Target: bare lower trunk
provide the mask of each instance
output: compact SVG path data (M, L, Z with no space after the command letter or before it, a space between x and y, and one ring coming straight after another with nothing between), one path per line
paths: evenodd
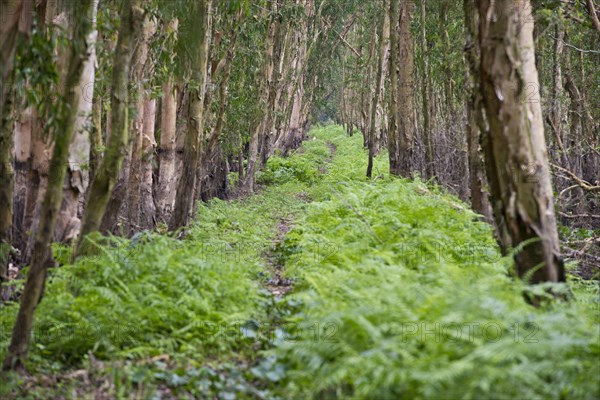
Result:
M127 111L129 74L133 48L141 27L143 11L140 7L140 0L127 0L123 6L121 14L121 22L115 55L115 59L111 87L111 109L110 113L111 125L111 133L108 139L106 151L91 186L89 200L83 216L81 233L77 251L78 255L86 252L83 246L85 235L98 231L121 167L121 163L127 151Z
M79 99L74 139L70 144L67 174L65 185L63 201L57 220L53 240L62 242L74 240L78 235L80 230L81 222L79 215L80 202L89 185L89 171L88 167L90 163L90 131L94 89L96 56L95 47L97 34L95 24L98 4L99 0L93 0L92 19L93 23L91 32L87 39L87 43L90 49L89 58L85 60L82 79L82 93Z
M421 25L421 43L422 51L421 70L422 79L421 83L422 103L423 125L423 140L425 148L425 165L426 178L430 179L436 176L434 157L433 139L432 137L430 116L429 93L429 64L427 60L429 55L426 37L426 2L422 0L421 5L420 21Z
M177 106L175 89L171 80L163 86L163 91L161 113L161 128L159 158L160 166L158 182L157 194L158 219L163 222L168 222L171 216L176 194L176 185L175 162L176 154L175 149L176 127L176 118Z
M265 119L268 118L269 111L267 110L269 102L269 85L271 80L273 68L273 56L276 30L277 24L275 16L277 9L277 1L272 1L271 8L272 13L270 20L267 38L265 42L263 65L259 76L260 84L258 104L254 118L254 122L251 126L248 162L245 180L243 184L244 191L253 192L255 176L258 167L257 163L259 158L260 143L264 129L269 129Z
M179 179L177 189L177 196L175 200L174 212L169 224L169 230L175 230L188 224L193 214L194 197L199 156L201 152L200 146L204 128L204 104L206 84L208 74L209 40L211 34L212 16L212 0L202 0L199 4L199 11L196 23L200 26L199 47L194 52L192 63L197 71L193 74L197 81L196 87L190 92L188 130L185 139L184 155L182 172Z
M156 111L156 101L153 99L145 101L144 110L144 120L142 149L141 180L140 195L141 199L139 224L141 229L152 229L155 224L155 215L156 213L153 194L153 166L154 150L156 143L154 135Z
M149 72L147 67L149 47L149 42L156 29L155 24L146 16L143 26L141 39L136 46L132 61L132 79L135 86L135 108L136 112L133 124L131 136L131 150L130 167L126 189L126 198L124 206L124 215L126 222L125 232L130 235L141 229L140 217L142 205L141 192L142 183L144 127L146 118L145 109L148 94L144 85L144 81Z
M382 12L379 19L379 26L380 28L378 41L379 47L376 53L375 62L377 66L377 71L374 76L375 82L375 89L371 109L370 126L368 136L368 164L366 174L367 178L372 178L373 160L375 155L377 119L377 111L379 104L379 97L381 90L383 70L383 60L385 56L385 49L384 34L386 26L384 22L386 18ZM384 0L384 10L386 3Z
M494 201L494 213L499 229L501 246L506 254L511 248L522 247L515 253L515 262L518 275L534 283L547 281L556 282L565 280L564 266L561 259L553 206L553 199L540 102L538 90L531 102L524 101L529 84L538 89L539 81L535 65L533 35L533 23L522 18L531 14L531 6L529 0L518 3L481 0L479 9L481 38L481 88L486 113L490 128L489 136L485 142L486 167Z
M35 310L41 298L45 283L48 266L52 263L52 255L50 245L63 194L63 182L66 171L66 165L69 155L69 146L74 134L81 87L71 87L65 84L61 96L65 104L58 116L60 130L55 133L54 147L50 167L48 185L41 208L39 229L36 238L29 272L23 293L8 352L2 369L23 369L33 323ZM87 36L91 30L91 24L84 16L92 10L94 0L82 0L75 6L78 10L74 24L65 82L76 82L80 84L85 61L88 55L89 48L86 43Z
M480 144L481 133L487 129L483 115L482 100L479 88L479 67L480 61L479 36L479 20L475 0L464 0L464 6L466 33L465 54L467 62L467 78L466 83L469 93L467 100L467 119L466 130L468 154L471 205L474 211L484 216L489 223L494 224L491 206L489 202L488 193L483 189L486 183Z
M414 66L412 36L410 29L410 24L414 6L414 3L410 1L402 2L400 13L397 37L399 38L399 49L392 49L392 51L399 51L399 56L402 61L402 65L399 69L398 76L398 94L399 110L395 124L397 128L396 132L389 131L390 141L396 141L390 148L390 174L407 177L411 175L413 164L413 149L414 123L413 119L414 109Z

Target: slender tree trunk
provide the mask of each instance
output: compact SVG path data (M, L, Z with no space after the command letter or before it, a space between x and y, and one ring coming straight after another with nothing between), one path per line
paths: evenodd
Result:
M156 211L153 193L153 165L154 149L156 145L155 134L156 104L156 100L150 99L144 103L144 116L141 169L141 184L140 191L141 203L139 224L141 229L152 229L155 225Z
M372 104L368 143L368 165L366 174L367 178L372 178L373 160L375 152L377 110L379 103L379 97L381 90L383 70L383 64L385 56L385 44L384 40L385 24L385 13L381 13L379 20L379 36L378 41L379 48L375 61L377 65L377 72L374 77L376 82L375 90ZM384 1L384 11L386 8L386 1Z
M399 43L400 39L399 30L399 1L391 1L389 9L390 21L390 45L391 49L390 56L390 87L388 131L388 150L390 162L390 166L398 164L398 154L399 144L398 140L399 120L399 89L398 85L399 79L399 72L400 50Z
M422 0L421 5L420 19L421 29L421 70L422 82L421 80L422 102L423 126L423 140L425 148L426 177L429 179L436 177L435 166L433 141L431 135L430 109L429 100L429 67L427 59L429 53L428 49L426 33L426 1Z
M56 224L53 240L63 242L72 240L79 235L81 223L78 213L82 196L86 193L89 183L89 172L88 168L90 161L90 132L92 109L94 94L96 54L95 45L97 36L96 25L96 14L99 0L93 0L92 17L92 30L87 39L87 43L90 49L89 56L84 65L81 87L82 91L79 100L74 138L70 145L67 174L63 200Z
M464 9L466 32L465 54L467 63L467 75L466 85L469 91L467 98L467 123L466 128L468 151L469 174L471 197L471 205L474 211L484 216L489 223L494 224L491 206L489 202L488 194L484 189L486 183L480 144L481 133L486 131L487 127L484 120L481 93L479 89L479 70L480 60L479 37L479 17L476 7L476 0L464 0Z
M553 198L539 94L525 102L527 84L539 87L534 58L533 24L523 18L531 13L531 3L527 0L518 3L481 0L479 4L481 56L481 89L490 130L485 145L486 164L494 205L494 213L499 229L501 247L505 253L518 246L522 247L515 256L517 274L535 283L547 281L556 282L566 280L563 264L561 259L553 206ZM516 7L523 7L522 13Z
M413 116L414 112L414 71L413 40L410 28L410 24L414 6L414 2L407 0L402 3L400 13L397 37L399 40L399 56L402 61L402 65L398 73L398 90L399 110L395 123L397 126L396 132L389 131L390 141L395 141L394 145L390 148L390 173L394 175L409 177L411 174L413 166L413 148L414 126Z
M271 6L268 31L264 49L264 57L260 75L258 77L260 83L259 96L253 124L251 125L248 162L245 180L243 184L243 189L250 193L254 191L254 183L259 153L259 147L261 136L261 132L266 128L265 123L268 112L269 88L273 67L273 56L277 23L276 18L278 1L272 1Z
M157 194L158 217L161 222L168 222L171 216L176 194L176 188L175 159L176 117L177 105L172 78L167 83L163 85L163 91L161 113L161 124L160 147L159 155L160 165L159 178Z
M202 182L201 198L204 202L214 197L225 198L227 187L227 172L226 163L219 143L219 139L225 125L225 117L228 104L228 85L231 73L232 64L237 42L238 26L242 16L241 9L236 18L231 35L231 41L228 49L225 55L218 63L213 76L213 80L219 80L219 106L216 116L216 121L211 132L202 156L202 164L207 171L208 178Z
M29 341L35 310L41 298L46 278L47 268L52 262L52 255L50 247L52 236L63 195L63 182L66 171L65 165L69 155L69 146L73 138L81 89L80 85L85 62L89 55L90 48L86 41L89 33L92 29L91 22L84 15L89 15L94 2L90 0L82 0L74 6L77 10L73 24L71 43L65 82L78 82L78 88L63 84L62 97L65 103L57 110L61 130L55 133L54 149L49 172L50 176L41 211L39 228L35 242L30 269L22 296L19 310L7 356L3 365L4 370L24 368L24 361L27 354Z
M8 262L12 243L14 172L11 158L12 138L13 131L12 126L12 75L16 45L16 39L18 34L19 22L24 1L11 2L6 0L0 0L0 10L6 11L10 5L14 13L5 15L0 26L0 148L0 288L7 275Z
M124 207L124 211L127 222L126 232L130 235L141 229L141 216L142 202L141 193L142 181L144 129L145 121L147 117L145 114L145 107L147 100L148 93L144 85L145 77L149 75L148 60L148 56L150 40L156 29L155 23L147 16L144 21L141 34L141 39L136 45L132 61L132 79L135 85L135 104L136 114L134 118L131 142L131 150L130 167L126 189L127 196Z
M111 83L111 106L110 115L111 133L107 141L107 147L91 186L89 200L83 215L82 228L77 251L78 254L85 254L84 244L85 235L98 231L116 181L118 177L122 161L127 151L128 123L128 87L133 47L140 32L143 16L143 11L140 7L140 0L126 0L122 7L120 24Z
M93 178L102 158L102 153L101 149L103 145L102 128L102 100L99 96L95 96L94 99L92 109L92 129L90 139L90 180L93 180Z
M26 206L28 179L31 164L30 162L32 131L32 107L27 107L22 110L16 119L14 130L14 162L15 166L14 197L13 230L13 247L24 250L26 241L26 228L24 219ZM18 261L22 261L22 253Z
M174 211L169 224L170 230L175 230L188 224L192 216L192 209L194 205L198 159L201 152L201 140L203 136L204 124L204 102L208 74L209 46L211 33L212 17L212 0L201 0L199 4L199 11L196 22L199 26L200 38L199 48L193 52L193 64L195 69L194 76L197 81L196 87L190 92L188 129L185 139L183 170L178 182Z

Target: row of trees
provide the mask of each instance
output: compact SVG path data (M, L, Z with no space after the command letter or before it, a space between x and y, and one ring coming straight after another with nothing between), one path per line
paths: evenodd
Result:
M185 226L192 219L195 201L228 196L232 172L237 172L238 190L247 193L254 192L257 172L275 152L286 153L300 144L309 120L312 101L306 87L316 84L307 67L308 57L319 37L327 27L314 0L229 1L53 0L1 0L2 26L0 33L2 84L0 155L0 244L0 277L6 281L9 263L30 267L4 369L22 368L36 307L42 296L48 268L53 265L51 242L73 242L77 257L94 251L92 233L132 235L139 231L164 226L173 231Z
M252 193L258 171L277 152L285 154L300 145L310 121L332 118L345 125L350 136L359 127L369 156L367 176L374 176L373 158L387 147L391 174L408 177L415 173L440 183L464 199L495 226L504 252L516 247L517 272L536 281L564 281L552 194L557 193L559 217L577 226L589 226L598 208L600 90L598 69L600 36L596 3L592 0L545 2L473 0L453 1L376 0L369 2L354 0L0 0L0 71L2 75L0 122L0 278L6 280L8 263L31 266L4 369L22 367L37 304L41 300L48 267L52 266L51 242L74 242L78 256L93 251L93 235L114 233L127 236L154 228L176 231L191 221L195 201L227 196L235 173L238 191Z
M598 227L600 160L598 149L600 124L599 86L600 72L594 67L600 60L600 37L597 27L598 11L593 1L551 2L509 1L503 2L465 0L462 4L445 0L433 2L381 0L371 3L367 9L355 8L344 19L354 27L344 30L344 50L328 72L336 84L331 90L335 105L332 111L351 134L356 126L363 132L365 146L369 152L368 178L372 175L372 159L383 147L388 146L391 174L408 177L415 173L438 182L472 204L473 209L495 225L499 242L505 253L519 247L515 257L518 274L536 282L566 280L559 245L553 198L561 221L571 227ZM551 172L556 176L552 185Z

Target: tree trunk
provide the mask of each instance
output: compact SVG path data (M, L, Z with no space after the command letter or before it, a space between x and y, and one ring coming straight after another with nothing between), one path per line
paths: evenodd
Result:
M494 213L500 234L500 244L505 254L512 248L521 247L514 256L518 275L534 283L547 281L556 282L565 280L565 274L560 252L554 213L552 192L539 93L524 102L529 85L539 88L538 76L534 61L533 24L522 18L532 13L529 0L518 3L481 0L479 5L481 57L481 89L486 113L490 128L489 135L484 142L487 172L494 204ZM516 8L523 7L522 13Z
M145 121L147 117L144 112L148 94L144 84L145 78L149 73L147 64L150 40L156 29L156 25L147 16L144 20L140 40L136 45L132 61L132 79L135 85L135 105L136 113L133 123L133 130L131 140L131 149L130 168L126 190L127 195L124 207L124 216L127 222L126 230L127 234L131 235L142 228L140 218L141 214L142 202L141 194L143 157L144 127Z
M69 146L73 138L77 115L77 108L80 100L82 72L90 49L86 41L89 33L92 29L91 22L84 16L92 10L94 0L82 0L72 7L77 9L73 23L70 51L65 82L70 83L78 82L78 87L71 87L67 84L63 85L61 97L65 103L57 111L60 126L60 130L55 133L54 148L50 167L48 185L41 209L39 229L37 233L29 272L23 293L8 352L3 365L4 370L16 369L20 370L24 369L24 361L27 354L30 335L33 324L35 310L41 298L46 278L47 268L52 262L52 255L50 246L53 232L63 196L63 183L66 171L65 165L69 156Z
M6 11L9 6L13 6L14 13L4 16L0 30L0 155L0 289L3 281L7 279L8 261L12 244L12 239L14 172L11 158L12 138L13 131L12 126L12 75L18 30L23 1L12 2L9 5L7 0L0 0L0 10Z
M78 255L85 253L83 246L85 236L90 233L98 231L116 181L118 177L122 161L127 151L128 123L128 87L130 72L130 67L134 46L141 29L143 11L140 7L140 0L126 0L121 11L121 19L112 76L111 91L111 106L110 115L111 133L107 141L107 147L91 186L89 200L83 215L82 228L77 251Z
M176 194L176 187L175 160L176 156L175 152L176 122L177 103L175 89L171 78L163 87L161 114L161 123L160 142L159 159L160 163L159 178L157 193L158 219L163 222L168 222L171 216Z
M212 20L212 0L201 0L199 4L200 9L197 18L199 37L200 43L193 53L193 63L195 70L193 75L197 82L190 94L188 129L185 139L182 173L178 182L174 211L169 224L170 230L175 230L188 224L191 218L195 199L196 174L199 156L201 152L200 146L204 128L204 103L208 70L209 48Z
M90 140L90 170L89 175L91 181L93 179L102 159L102 152L101 150L103 145L102 128L102 111L103 103L100 96L95 96L93 101L92 110L92 128ZM89 184L88 186L88 193L89 191Z
M141 199L139 225L141 229L152 229L155 225L155 220L156 212L153 193L153 167L154 149L156 145L155 134L156 104L156 100L150 99L145 102L144 107L144 119L143 132L141 170L141 180L140 195Z
M383 70L383 66L385 55L385 47L384 34L386 26L385 25L385 13L381 13L378 21L380 30L379 33L378 43L379 47L375 61L377 66L377 72L375 76L375 90L372 102L370 124L368 136L368 163L366 175L368 179L372 177L373 161L375 153L376 130L377 110L379 103L379 96L381 91ZM386 1L384 0L384 11L386 8Z
M400 10L399 23L396 35L399 41L399 48L391 50L398 52L396 62L403 61L398 73L398 95L396 99L399 103L397 116L394 123L397 129L389 132L389 142L395 142L389 149L390 165L390 173L394 175L409 177L412 171L413 163L413 148L414 126L413 116L414 112L414 71L413 40L410 28L411 17L414 9L414 2L408 0L403 2ZM400 67L397 63L396 68Z
M434 152L433 141L431 135L430 108L429 101L429 67L427 59L429 53L428 48L426 34L426 2L421 0L421 11L420 15L421 33L421 52L422 56L421 61L421 73L422 79L421 83L422 103L423 125L423 140L425 148L425 166L426 178L430 179L436 176L434 157Z
M254 183L260 147L261 132L266 128L265 124L266 120L265 118L269 112L267 111L270 90L269 86L271 79L273 67L273 57L275 38L277 23L277 1L272 1L269 15L269 26L267 36L265 42L263 63L260 74L257 78L260 83L260 87L258 97L258 102L250 131L250 135L248 162L245 180L243 184L243 189L250 193L254 191Z
M90 161L90 130L92 109L94 94L96 54L95 45L97 36L96 25L96 14L99 0L93 0L92 17L92 30L86 39L90 50L88 54L89 58L85 60L81 85L82 91L79 100L74 138L70 145L67 174L62 205L58 215L53 240L63 242L74 240L79 234L81 223L78 213L82 196L86 193L89 183L89 172L88 168Z
M485 175L482 156L480 149L480 143L481 133L486 131L487 127L484 120L481 93L479 89L479 70L480 60L479 37L479 18L476 8L476 0L464 0L464 9L466 32L465 54L467 63L467 75L466 85L468 89L467 104L467 120L466 131L467 139L471 204L473 210L484 217L490 224L494 223L491 206L489 202L488 193L484 190L485 182Z

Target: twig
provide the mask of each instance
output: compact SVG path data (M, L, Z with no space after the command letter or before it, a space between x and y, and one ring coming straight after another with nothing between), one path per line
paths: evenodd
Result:
M553 35L548 35L551 37L555 40L560 40L564 45L582 53L589 53L600 54L600 51L594 50L585 49L581 49L568 43L563 40L559 38L554 37Z
M551 166L559 170L560 171L565 173L572 179L581 187L589 191L600 191L600 186L594 186L588 182L581 179L575 174L572 172L553 163L550 163Z
M588 214L567 214L563 212L559 212L560 215L567 218L600 218L600 215Z
M567 247L564 247L564 249L569 251L571 253L565 253L566 256L585 257L595 260L596 262L600 262L600 257L592 255L588 253L578 250Z
M341 34L334 29L332 29L338 36L346 46L352 50L356 55L356 56L360 58L361 56L361 54L348 42L347 41Z

